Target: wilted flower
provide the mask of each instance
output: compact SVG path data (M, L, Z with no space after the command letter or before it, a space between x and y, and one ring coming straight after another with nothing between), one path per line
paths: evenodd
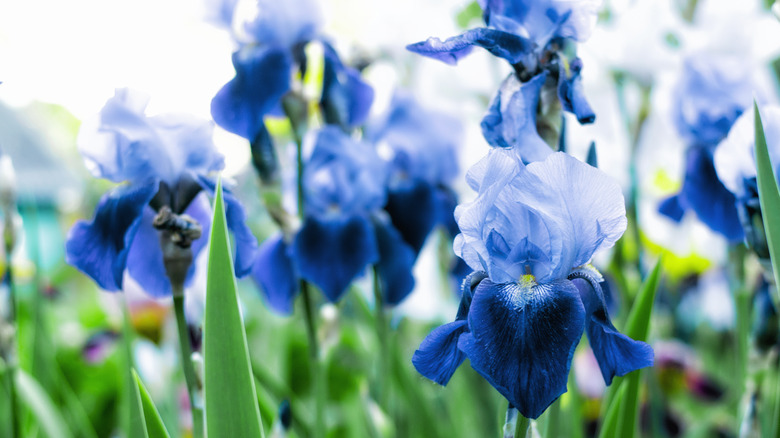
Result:
M586 264L597 250L610 247L619 239L626 227L625 207L620 187L599 171L563 153L554 153L543 161L524 166L512 150L496 149L473 167L467 177L470 186L479 193L477 200L456 208L456 218L461 230L455 241L455 251L476 271L464 282L463 297L457 319L432 331L414 354L413 363L421 374L440 384L446 384L464 358L526 417L536 418L565 390L573 353L582 335L586 331L606 384L611 383L612 378L653 364L653 353L649 346L620 334L610 322L598 272Z
M166 271L161 243L161 232L152 224L162 211L182 227L199 226L206 234L211 222L210 206L205 193L213 193L215 184L208 175L223 168L223 157L215 149L212 139L213 126L210 122L179 114L166 114L150 117L144 114L148 97L138 92L120 88L103 108L97 121L83 125L79 135L79 148L87 166L94 176L122 184L101 197L92 222L78 221L70 231L66 244L66 260L92 278L101 288L111 291L122 290L125 271L151 295L157 297L170 295L172 290ZM236 235L235 270L239 277L250 271L256 248L256 240L245 224L243 208L233 196L225 192L228 226ZM190 246L194 259L207 243L207 239L199 238L179 244ZM192 279L195 268L191 263L186 274L186 284Z

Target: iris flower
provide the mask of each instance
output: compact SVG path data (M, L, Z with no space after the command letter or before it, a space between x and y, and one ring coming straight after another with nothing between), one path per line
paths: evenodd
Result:
M525 166L513 150L494 149L470 170L467 177L469 184L479 194L473 202L458 206L455 215L461 230L454 243L455 250L475 272L464 281L461 305L455 321L436 328L427 336L413 356L413 364L422 375L442 385L447 383L458 366L468 357L473 368L491 383L524 416L535 419L564 392L574 351L585 330L607 385L613 378L653 364L653 351L647 344L633 340L618 332L610 321L598 272L587 264L596 251L610 247L620 238L626 227L624 200L619 186L600 171L563 153L553 153L544 160Z
M309 135L304 145L305 166L303 176L304 198L304 222L295 235L286 237L281 234L270 237L262 244L253 275L265 294L269 305L279 313L290 314L298 289L298 279L305 279L321 289L329 301L338 302L350 283L371 265L376 265L386 302L393 305L410 292L414 283L411 271L415 253L402 239L387 217L381 211L386 199L387 166L370 144L354 140L336 126L327 126Z
M66 244L66 260L93 279L101 288L111 291L122 290L125 272L141 285L146 292L155 297L169 296L172 290L164 265L159 231L153 226L154 219L163 208L169 209L174 214L191 219L202 227L206 235L211 222L211 210L207 194L213 194L215 183L210 174L224 168L223 156L217 152L212 140L213 123L180 114L166 114L150 117L144 114L148 99L147 95L127 89L118 89L114 97L108 100L95 123L86 122L79 133L78 146L87 166L94 176L122 184L102 196L91 222L78 221L69 232ZM250 272L257 245L256 240L244 222L245 216L243 208L229 192L225 192L227 222L236 239L235 274L240 277ZM193 258L204 248L208 240L200 237L191 243ZM185 286L193 279L195 263L187 270Z
M582 64L578 57L570 60L562 53L568 41L584 41L589 37L596 20L600 0L480 0L486 27L471 29L462 34L442 41L435 37L406 47L410 51L454 65L472 51L473 47L481 47L510 63L516 72L505 81L500 94L493 99L489 113L482 122L483 133L490 144L497 147L517 146L530 131L531 144L519 144L531 148L530 154L539 155L538 146L544 144L535 132L537 103L543 84L556 89L562 108L576 115L579 123L593 123L595 116L583 93L580 75Z
M717 57L705 54L696 54L685 61L684 69L675 91L673 106L673 115L676 128L688 144L685 172L682 189L679 193L663 201L659 208L660 212L679 223L686 210L693 210L699 219L711 229L733 242L740 242L745 238L736 207L736 198L723 184L718 177L713 161L713 154L717 145L723 140L738 117L749 107L753 93L753 84L747 70L735 59Z

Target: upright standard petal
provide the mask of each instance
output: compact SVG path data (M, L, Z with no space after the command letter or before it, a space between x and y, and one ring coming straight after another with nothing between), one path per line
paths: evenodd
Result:
M556 265L549 279L565 278L572 268L587 263L597 250L609 248L621 237L627 226L625 203L620 186L611 178L602 172L566 154L559 152L551 155L545 161L528 164L526 172L522 173L512 182L515 186L525 188L518 191L517 202L525 205L541 214L548 225L561 231L563 244L560 253L550 255ZM546 282L546 278L541 278L537 281Z
M569 278L579 291L586 312L585 327L589 342L598 362L605 384L610 385L615 376L623 376L638 369L652 366L654 361L653 349L644 342L634 340L619 332L610 321L603 292L599 284L600 274L597 279L589 272L594 270L586 268L572 274Z
M378 304L397 305L412 292L415 283L412 271L416 257L415 251L404 240L387 217L376 216L373 221L379 257L376 267L380 282L383 302Z
M491 146L505 148L515 148L525 163L544 160L553 151L538 134L536 123L536 115L541 89L547 78L547 72L542 72L525 83L521 83L515 74L511 74L504 80L499 91L493 99L487 113L482 120L481 125L483 135Z
M292 260L289 253L289 246L285 243L281 234L277 234L266 239L260 247L252 272L252 277L260 287L265 297L267 304L275 311L284 315L293 314L294 302L299 290L297 277L294 271Z
M566 384L573 354L583 332L585 311L576 288L567 280L561 280L546 284L534 284L530 282L497 284L486 278L476 288L468 318L470 333L463 333L459 339L459 348L466 353L474 369L484 377L514 406L526 417L535 419L554 401L566 391Z
M263 116L276 109L282 96L289 90L292 65L292 56L288 50L274 46L264 47L249 46L233 54L233 64L237 75L217 92L211 103L211 113L216 123L226 130L252 141L261 129Z
M370 265L377 262L379 258L379 252L372 224L365 216L357 215L349 217L339 216L321 220L311 217L307 218L294 240L292 252L294 266L301 277L318 286L331 302L337 302L346 290L350 283Z
M534 47L532 42L522 36L499 30L487 28L475 28L467 31L460 35L448 38L444 41L434 37L422 42L415 43L407 46L407 50L444 62L454 66L458 61L469 54L474 46L482 47L495 56L505 59L512 65L520 62L531 53Z
M102 289L116 291L122 289L122 277L127 263L128 253L140 223L142 211L156 193L158 185L156 181L141 185L120 187L104 195L99 202L92 222L78 221L70 231L66 243L66 261L91 277Z

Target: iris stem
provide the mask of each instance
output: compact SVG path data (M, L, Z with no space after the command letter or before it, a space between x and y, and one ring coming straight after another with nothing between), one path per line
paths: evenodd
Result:
M381 284L379 278L378 270L375 265L373 268L373 290L375 302L375 322L380 351L378 360L376 386L377 392L377 400L382 408L387 412L388 406L388 389L385 383L389 370L387 361L389 357L388 342L388 324L384 310Z
M13 283L11 261L11 250L6 247L6 271L3 277L3 286L7 289L9 310L7 322L14 332L11 344L0 348L8 347L7 356L2 358L7 367L5 372L7 385L9 393L9 410L11 422L11 437L15 438L20 436L19 411L15 380L15 376L17 367L17 363L14 350L16 349L16 327L15 323L16 317L17 305Z
M530 420L522 415L518 413L517 417L515 432L515 438L525 438L530 425Z
M316 322L314 314L314 306L309 286L305 280L301 280L300 285L301 293L304 303L305 318L307 334L309 343L309 353L310 357L312 378L314 386L315 398L315 420L314 437L321 437L325 435L324 411L325 399L325 390L322 369L319 358L319 342L316 327Z
M202 386L196 373L192 359L192 350L188 327L184 310L184 294L182 288L174 286L173 300L179 339L182 368L184 374L187 387L193 426L193 438L204 438L204 423L202 406L200 392Z

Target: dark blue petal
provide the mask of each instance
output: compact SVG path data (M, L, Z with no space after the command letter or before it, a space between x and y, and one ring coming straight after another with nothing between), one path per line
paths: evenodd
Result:
M319 287L331 302L337 302L351 282L364 271L366 267L378 261L379 254L372 224L366 217L357 215L349 217L336 217L325 219L307 218L303 226L295 238L292 252L293 262L300 276Z
M468 318L471 333L464 333L459 340L459 347L471 361L472 367L488 380L524 417L536 419L555 400L565 391L573 353L582 335L584 324L584 309L577 289L567 279L545 284L537 285L509 283L496 284L486 278L476 288Z
M565 70L563 64L561 64L558 88L558 95L564 110L573 114L576 116L580 124L587 124L595 122L595 114L587 101L585 97L580 74L582 67L582 63L579 58L575 58L569 65L569 75Z
M456 370L467 356L458 349L458 340L461 334L468 330L467 320L459 320L436 328L425 338L412 357L412 362L418 372L427 378L441 385L446 385Z
M494 55L507 60L512 64L518 63L533 50L533 43L524 37L495 29L483 28L475 28L467 31L460 35L448 38L444 41L434 37L430 38L423 42L408 45L407 49L413 52L454 65L462 58L468 55L474 46L482 47Z
M654 355L652 348L644 342L634 340L619 332L613 325L609 317L603 293L598 283L585 278L572 278L572 283L576 286L580 293L587 317L585 323L585 327L590 344L599 365L603 377L607 385L611 384L614 376L623 376L635 370L653 365Z
M252 47L234 53L233 60L236 76L218 91L211 104L212 116L217 124L228 131L252 141L261 127L263 116L276 108L282 96L289 90L292 65L292 57L287 50L276 47Z
M290 315L293 311L294 301L299 291L298 282L289 253L289 247L284 241L280 233L265 240L260 247L252 272L252 277L260 286L268 304L274 311L284 315Z
M415 255L419 253L424 244L427 237L437 222L437 201L434 187L422 180L411 185L404 185L389 192L385 209L388 213L395 227L407 243L414 249Z
M458 196L452 188L444 186L438 186L435 192L437 207L437 223L442 224L452 238L460 232L460 231L454 217L454 212L455 208L458 204Z
M681 193L682 201L695 211L699 219L714 231L720 233L732 242L740 242L745 238L736 207L736 198L722 183L718 178L714 167L712 155L706 148L693 146L688 149L686 160L686 172Z
M661 201L658 208L659 213L678 223L682 220L685 210L681 202L680 195L678 194L669 197Z
M103 289L111 291L121 290L123 273L125 269L129 250L139 225L143 209L156 193L158 186L157 181L148 184L120 187L104 195L99 202L92 222L78 221L69 232L66 244L66 261L88 275Z
M329 44L323 42L325 64L323 75L323 89L320 103L324 110L323 112L327 123L336 124L350 129L362 124L367 118L374 96L374 91L372 87L362 80L359 72L355 69L344 65L336 52Z
M226 220L228 229L232 232L235 239L235 256L234 260L235 274L239 278L248 274L252 270L258 247L256 238L246 223L246 214L244 208L235 196L232 195L231 191L223 186L223 198L226 210ZM213 196L215 188L215 183L207 178L203 177L199 177L199 184Z
M396 305L402 301L413 290L415 282L412 271L416 257L414 250L404 240L387 218L375 218L374 223L375 232L379 253L379 260L376 266L381 285L382 296L385 304Z

